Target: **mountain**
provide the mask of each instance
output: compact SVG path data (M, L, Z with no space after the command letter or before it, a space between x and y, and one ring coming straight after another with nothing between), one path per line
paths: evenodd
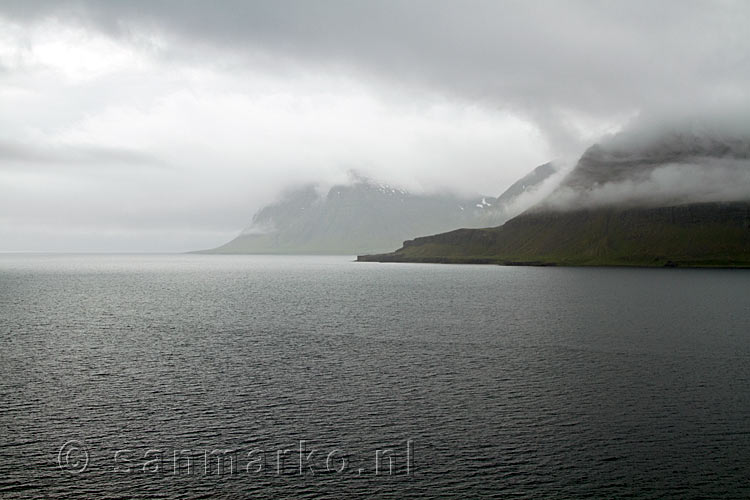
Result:
M224 245L201 253L258 254L263 253L298 254L351 254L384 251L394 248L407 238L422 234L432 234L461 227L483 227L499 225L515 213L515 204L523 201L519 196L533 192L557 170L549 164L539 167L497 198L487 196L471 198L461 197L449 194L416 194L355 175L350 184L333 186L323 195L312 184L289 192L279 201L262 209L254 215L252 222L238 237Z
M666 130L645 138L626 133L614 137L608 141L593 146L584 153L573 170L542 205L551 208L578 208L608 205L620 205L646 207L665 206L699 202L749 200L750 196L750 134L745 135L695 130L689 132Z
M750 267L750 136L714 135L666 132L636 141L627 136L619 136L608 142L593 146L586 151L573 170L545 200L499 227L487 229L464 229L406 241L400 249L388 254L359 256L359 261L485 263L551 265L610 265Z
M482 229L463 229L407 241L398 251L388 254L359 256L358 261L523 264L530 265L610 265L750 267L750 202L725 202L692 204L654 208L631 208L609 207L592 210L527 212L496 228Z
M537 190L540 186L545 181L558 171L552 163L547 163L537 167L528 174L514 183L496 199L496 204L507 207L511 206L518 201L521 196L525 194L529 194Z

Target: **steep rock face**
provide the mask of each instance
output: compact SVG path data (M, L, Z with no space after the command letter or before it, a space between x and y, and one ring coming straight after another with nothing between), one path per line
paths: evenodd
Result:
M750 266L750 203L733 202L729 203L706 203L654 208L610 208L561 212L527 212L497 228L473 230L465 229L407 241L401 249L389 254L358 257L362 261L395 262L438 262L561 265L728 266Z
M263 208L253 218L252 224L232 241L206 253L228 253L349 254L384 251L397 247L405 239L420 235L437 233L460 227L479 227L496 226L506 221L512 213L507 207L521 195L533 191L556 170L550 165L543 165L515 184L498 198L490 197L464 198L449 194L418 195L359 177L352 184L334 186L323 196L312 186L307 186L287 194L281 201Z

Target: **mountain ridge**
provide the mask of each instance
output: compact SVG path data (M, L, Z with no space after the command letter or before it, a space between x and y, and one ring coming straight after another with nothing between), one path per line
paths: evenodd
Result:
M496 228L476 229L463 229L406 241L399 250L387 254L357 256L360 262L414 262L549 265L591 265L713 267L750 267L750 201L690 204L653 208L633 208L611 207L604 209L588 209L565 212L529 211Z
M594 145L585 152L574 168L553 192L540 203L496 228L465 229L408 240L397 250L386 254L358 256L358 261L476 263L547 265L610 265L716 267L750 267L750 137L733 137L729 141L710 137L667 132L644 143L628 143L628 136L620 136L607 143Z
M252 223L236 238L215 249L198 252L237 254L253 253L306 254L353 254L391 250L409 237L437 233L461 227L483 227L500 225L512 215L516 203L523 202L523 197L532 193L557 171L553 165L545 164L537 168L514 184L497 198L490 196L464 197L451 194L414 194L402 189L355 175L352 183L333 186L323 195L311 184L286 193L282 199L259 210L253 217Z

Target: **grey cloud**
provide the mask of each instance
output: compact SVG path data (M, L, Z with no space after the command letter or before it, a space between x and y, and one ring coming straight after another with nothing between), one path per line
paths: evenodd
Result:
M637 177L602 183L585 190L576 189L569 186L563 186L542 203L544 207L562 210L589 208L608 205L629 206L663 206L705 202L726 201L750 201L750 160L718 159L705 159L697 163L668 164L654 168Z
M750 118L739 110L712 112L703 111L699 116L676 112L671 118L659 117L642 118L623 131L588 149L578 162L575 168L562 182L560 186L541 206L559 209L573 209L605 205L648 206L713 201L750 201Z
M162 168L167 166L164 161L152 155L135 150L89 145L74 145L58 146L38 145L9 141L0 141L0 170L10 168L24 167L30 165L45 165L50 166L69 165L81 167L115 165L134 167L155 167Z
M745 36L750 20L750 6L745 2L647 1L611 2L546 1L530 2L466 1L356 2L332 1L321 2L289 1L207 3L199 1L59 2L6 2L2 8L6 15L29 21L47 16L73 18L119 37L131 37L139 30L162 30L178 36L189 46L208 44L243 52L263 51L307 64L331 63L353 68L375 77L424 86L459 97L509 109L536 122L559 151L566 152L582 146L569 113L604 121L619 113L643 111L671 105L685 107L718 100L747 105L750 82L750 37Z
M142 249L151 249L153 228L175 235L195 228L196 240L170 248L187 250L217 244L290 182L337 181L342 168L363 168L372 177L395 184L401 182L430 189L475 189L480 185L495 193L537 163L519 165L537 153L541 162L561 157L572 161L604 131L617 130L632 118L646 137L666 126L664 119L739 110L745 121L750 114L750 5L745 2L647 1L609 2L559 1L255 1L20 1L0 2L0 18L20 25L19 34L6 37L13 47L0 72L4 111L0 121L0 216L1 241L34 226L42 249L47 225L63 236L66 228L79 228L81 232L118 228L135 236L143 228ZM720 164L708 180L697 174L695 158L672 159L632 182L645 197L668 188L672 196L702 196L721 180L741 189L748 184L742 170ZM47 60L34 60L38 38L64 36L72 31L75 44L109 36L95 48L95 58L109 57L111 48L137 53L133 60L124 57L110 73L88 77L76 54L46 53ZM592 200L618 199L625 185L610 185L590 194ZM299 98L277 101L265 97L293 94L302 88ZM254 96L253 79L267 76L268 80ZM350 106L331 110L351 96L363 98ZM452 107L450 113L429 114L446 102ZM97 165L109 165L106 175L91 175ZM315 100L305 115L297 106ZM538 191L526 201L532 203L548 191ZM343 96L352 81L359 89ZM741 118L729 128L745 127ZM27 248L19 236L15 248Z

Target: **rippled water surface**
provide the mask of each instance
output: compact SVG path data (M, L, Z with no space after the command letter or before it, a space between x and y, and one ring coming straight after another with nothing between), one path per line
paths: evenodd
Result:
M67 496L121 498L437 497L644 498L750 497L750 272L725 270L541 268L354 263L343 257L205 256L92 256L2 255L0 263L0 498L59 498ZM301 474L299 446L304 449Z

